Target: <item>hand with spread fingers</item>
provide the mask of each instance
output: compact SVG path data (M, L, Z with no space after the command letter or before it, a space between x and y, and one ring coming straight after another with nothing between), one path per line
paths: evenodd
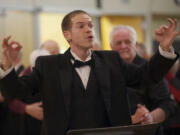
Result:
M19 42L15 41L10 41L11 36L7 36L9 37L5 37L3 40L2 45L2 61L1 65L2 63L2 67L5 71L6 70L12 66L13 64L13 63L17 57L19 53L20 49L21 51L22 46Z
M175 29L176 31L177 27L178 24L176 19L172 20L173 19L168 18L169 26L164 25L163 24L160 28L155 30L155 35L157 40L160 44L161 48L165 51L169 51L170 48L176 36L180 35L180 31L176 32Z

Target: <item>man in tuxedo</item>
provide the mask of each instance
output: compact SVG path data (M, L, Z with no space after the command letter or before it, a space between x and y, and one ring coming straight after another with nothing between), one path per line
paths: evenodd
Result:
M26 97L29 93L36 92L41 92L44 112L43 127L43 133L47 135L63 135L70 129L95 128L114 126L131 125L131 119L128 106L126 91L126 86L132 86L136 88L152 85L160 81L170 68L171 66L176 60L178 56L173 51L171 46L174 39L180 32L175 32L177 25L177 21L169 20L170 24L169 26L164 26L156 31L156 35L161 47L161 53L157 52L148 64L138 67L131 65L129 65L122 60L117 52L111 51L96 51L92 52L91 49L93 47L94 35L92 20L89 14L81 10L75 10L65 16L62 22L62 30L66 40L70 43L70 48L63 54L39 57L36 62L36 65L33 71L30 75L19 78L16 75L12 66L13 59L22 47L15 41L9 41L11 37L4 38L3 43L3 58L0 74L1 78L0 83L0 87L4 96L11 98L17 97L19 98ZM163 69L158 68L161 65Z

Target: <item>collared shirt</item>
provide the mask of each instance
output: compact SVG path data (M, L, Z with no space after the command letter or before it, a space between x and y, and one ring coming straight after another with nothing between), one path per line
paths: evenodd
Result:
M89 78L91 67L88 65L85 66L77 68L75 68L76 72L77 72L82 82L85 89L86 89ZM84 62L91 60L91 54L92 54L90 50L90 53L88 57L87 57L85 61L81 60L76 54L71 51L70 51L72 55L75 59L76 60L78 60ZM74 64L74 60L72 58L71 60L72 64Z

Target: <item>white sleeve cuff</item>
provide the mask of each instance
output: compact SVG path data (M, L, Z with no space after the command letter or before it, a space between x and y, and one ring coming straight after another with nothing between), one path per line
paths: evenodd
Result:
M0 66L0 79L4 78L4 77L10 73L13 69L13 66L11 66L8 70L4 71Z
M171 46L169 51L168 52L163 50L160 46L159 44L159 50L160 54L166 58L173 59L175 59L177 55L176 55L172 46Z

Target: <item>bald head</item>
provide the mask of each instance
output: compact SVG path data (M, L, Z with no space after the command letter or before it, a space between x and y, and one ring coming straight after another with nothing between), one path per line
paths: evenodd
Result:
M59 52L59 47L58 43L52 40L48 40L46 41L42 44L41 49L45 49L46 50L52 55L58 54Z

